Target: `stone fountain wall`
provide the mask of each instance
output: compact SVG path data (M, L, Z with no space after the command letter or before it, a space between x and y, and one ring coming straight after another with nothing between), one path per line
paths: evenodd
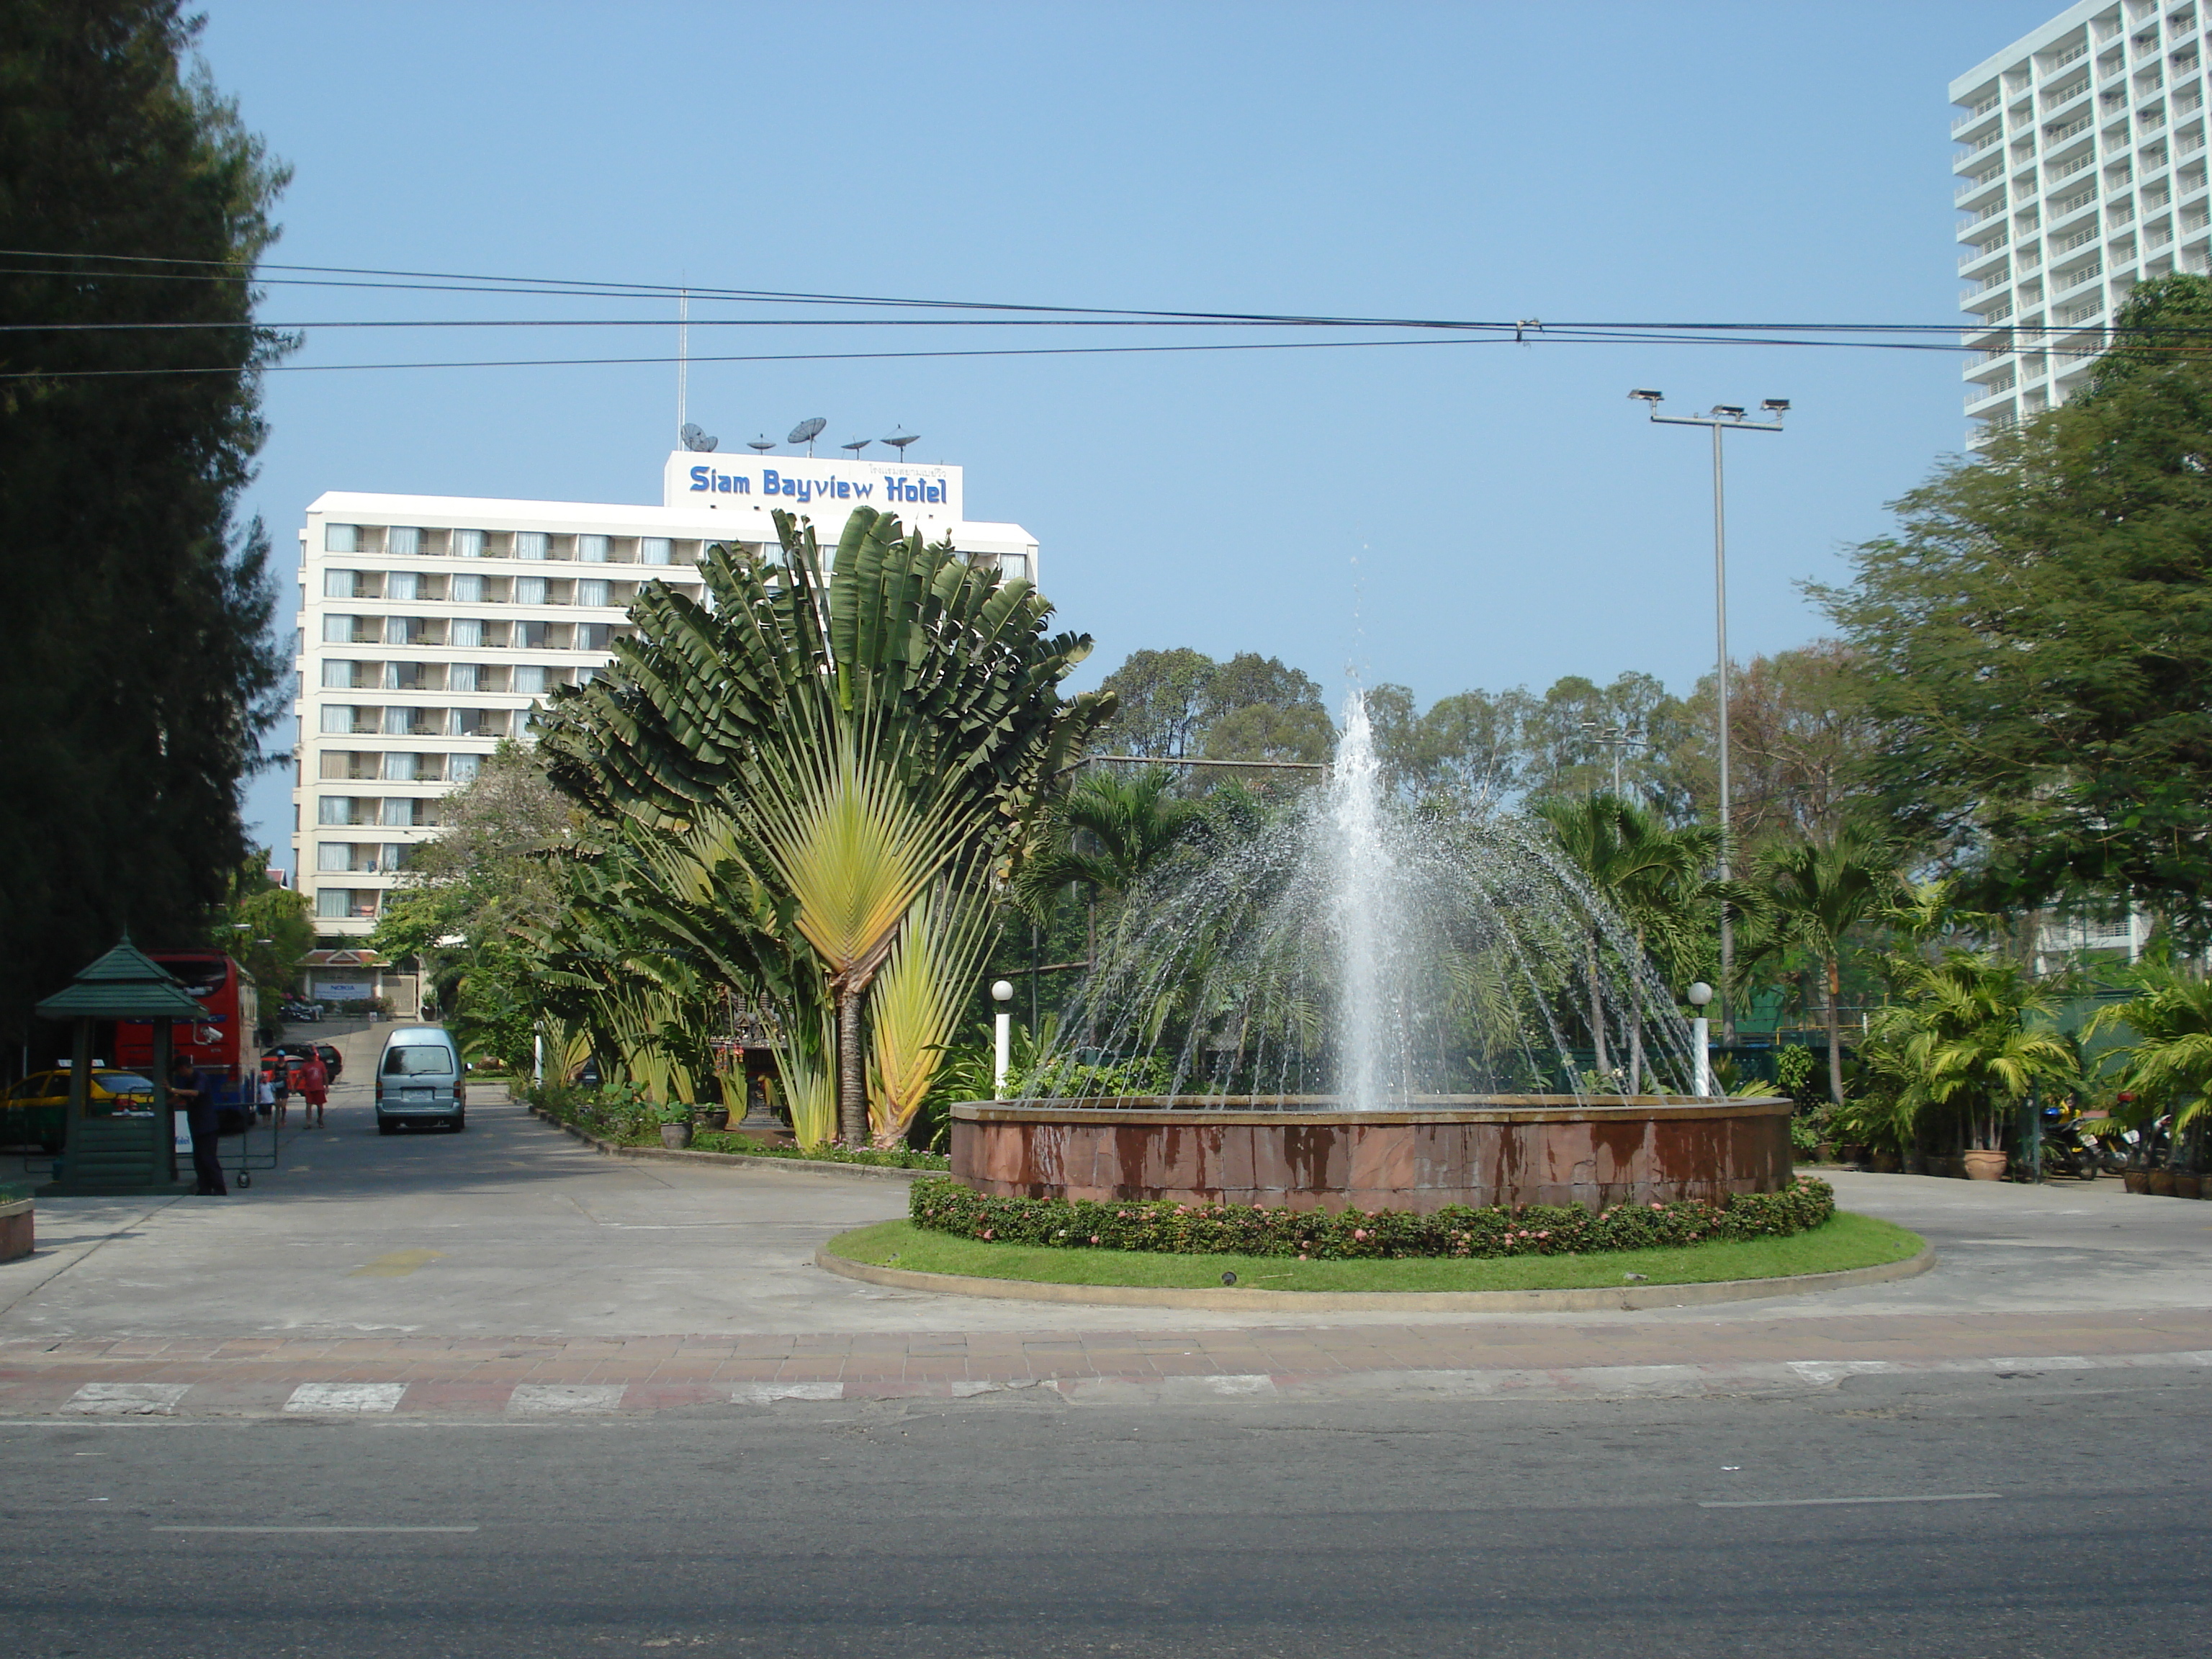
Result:
M1010 1196L1262 1205L1297 1209L1433 1211L1449 1206L1581 1205L1587 1207L1781 1191L1792 1181L1789 1100L1609 1097L1601 1103L1560 1097L1452 1097L1405 1110L1304 1109L1295 1099L1277 1109L1224 1109L1220 1101L1133 1100L1086 1107L969 1103L952 1109L952 1176L979 1192Z

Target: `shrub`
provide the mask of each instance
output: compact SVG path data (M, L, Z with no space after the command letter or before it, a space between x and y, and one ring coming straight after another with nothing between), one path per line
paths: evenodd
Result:
M1580 1206L1449 1207L1427 1214L1393 1211L1326 1212L1245 1206L1184 1206L1168 1201L1105 1201L1004 1197L980 1194L946 1177L917 1181L910 1194L910 1218L918 1226L969 1239L1059 1248L1344 1259L1558 1255L1778 1237L1809 1231L1828 1221L1836 1211L1832 1187L1816 1179L1801 1176L1792 1188L1778 1194L1738 1195L1717 1205L1698 1200L1619 1205L1596 1212Z
M951 1165L945 1155L906 1148L884 1149L871 1148L849 1149L827 1145L809 1149L787 1144L759 1140L732 1131L696 1131L691 1142L693 1149L717 1152L895 1168L945 1170Z

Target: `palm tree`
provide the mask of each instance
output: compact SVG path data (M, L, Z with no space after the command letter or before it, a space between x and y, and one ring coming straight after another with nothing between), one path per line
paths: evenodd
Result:
M1998 1118L2039 1083L2064 1085L2079 1077L2078 1058L2071 1042L2054 1030L2029 1029L2030 1018L2050 1018L2056 1007L2049 991L2029 979L2021 968L1983 952L1954 949L1933 963L1913 961L1900 964L1898 989L1903 1000L1886 1006L1873 1022L1872 1037L1905 1085L1909 1102L1963 1107L1972 1145L1994 1150L1999 1143Z
M1847 823L1829 842L1793 841L1767 848L1753 860L1753 902L1746 908L1746 964L1790 947L1809 950L1818 959L1823 970L1831 1101L1843 1104L1840 1060L1841 964L1845 937L1856 925L1888 911L1902 886L1893 848L1864 827Z
M1013 899L1036 921L1047 921L1057 894L1064 888L1080 887L1086 901L1086 958L1096 961L1096 914L1100 901L1121 896L1176 846L1200 818L1200 805L1170 795L1176 776L1170 768L1152 766L1133 777L1103 770L1083 772L1063 793L1044 804L1030 841L1015 868L1012 885Z
M2170 950L2160 948L2131 971L2136 991L2128 1000L2099 1010L2084 1031L2084 1040L2117 1026L2125 1026L2136 1039L2117 1050L2123 1087L2154 1110L2161 1104L2172 1112L2172 1157L2180 1164L2185 1133L2203 1120L2212 1104L2212 980L2185 973L2173 962Z
M1692 953L1721 890L1708 874L1718 848L1719 832L1709 825L1668 827L1647 806L1625 797L1595 792L1586 797L1555 797L1535 803L1534 811L1549 826L1560 849L1633 933L1639 957L1655 951L1673 969ZM1595 926L1586 931L1589 1014L1597 1071L1608 1070L1599 967L1600 941ZM1643 1071L1641 1008L1630 1018L1630 1088L1639 1087Z
M1058 684L1091 648L1088 636L1044 633L1052 609L1029 584L972 567L949 545L902 534L896 517L861 507L848 518L829 574L811 528L778 513L782 562L770 564L718 546L702 564L708 605L654 586L632 609L638 636L618 644L617 667L602 680L556 695L541 724L541 748L556 785L601 813L676 837L708 831L716 882L751 895L746 915L816 957L823 994L836 1012L840 1133L854 1145L867 1138L862 1003L918 898L935 883L968 891L1020 852L1045 789L1114 706L1109 695L1060 698ZM676 905L697 907L698 883Z

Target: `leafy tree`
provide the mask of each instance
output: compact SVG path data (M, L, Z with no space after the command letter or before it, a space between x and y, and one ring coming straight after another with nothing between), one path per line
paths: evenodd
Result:
M2184 1156L2185 1137L2198 1128L2212 1108L2212 980L2178 965L2170 948L2159 948L2131 969L2132 994L2124 1001L2100 1008L2083 1032L2085 1041L2123 1027L2134 1037L2109 1056L2118 1063L2120 1088L2137 1097L2137 1116L2163 1110L2172 1114L2172 1155L2178 1166Z
M0 10L0 245L12 251L0 276L0 313L15 329L0 340L0 611L16 623L0 667L0 713L16 787L0 808L0 1028L24 1031L31 1002L50 993L127 925L149 944L196 939L246 851L237 795L279 713L287 676L269 631L276 598L260 526L239 526L232 515L263 438L258 375L289 343L254 325L253 263L276 234L267 216L286 177L204 74L184 67L198 27L168 0L21 0Z
M264 997L281 994L295 988L300 964L315 945L316 930L306 895L270 879L270 851L263 848L234 871L229 900L218 915L210 932L255 981Z
M1194 754L1207 714L1207 693L1218 665L1208 656L1186 647L1163 651L1135 651L1104 682L1102 689L1115 697L1115 713L1097 731L1096 740L1102 752L1132 754L1153 758L1180 758Z
M1771 845L1753 861L1750 902L1745 906L1745 953L1740 972L1790 947L1805 949L1817 957L1823 973L1831 1100L1838 1106L1843 1101L1840 1030L1841 976L1846 936L1861 923L1887 915L1903 890L1894 849L1873 832L1856 823L1845 822L1829 842L1794 841Z
M1739 845L1753 848L1775 838L1832 839L1847 819L1869 813L1865 774L1881 745L1882 728L1869 705L1871 682L1861 652L1842 641L1820 640L1797 648L1757 658L1732 670L1730 686L1732 824ZM1717 689L1714 676L1706 675L1681 705L1667 762L1670 794L1698 817L1717 817Z
M2196 940L2212 930L2212 608L2203 602L2212 569L2212 368L2197 335L2174 335L2175 318L2200 317L2212 302L2204 278L2177 276L2143 285L2120 313L2118 346L2087 395L1992 441L1982 462L1953 461L1897 504L1897 532L1858 547L1849 586L1813 589L1866 664L1885 740L1871 769L1896 822L1945 846L1994 908L2045 904L2085 890L2132 896Z
M1285 666L1279 659L1243 652L1220 665L1208 684L1202 747L1205 758L1230 761L1277 761L1313 764L1327 763L1334 747L1335 732L1322 702L1318 685L1301 671Z

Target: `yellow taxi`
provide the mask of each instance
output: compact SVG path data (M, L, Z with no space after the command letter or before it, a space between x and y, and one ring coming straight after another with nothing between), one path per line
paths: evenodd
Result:
M33 1073L10 1087L0 1109L0 1144L11 1146L38 1145L48 1152L58 1152L64 1146L65 1115L70 1097L70 1072L64 1069ZM96 1115L152 1112L155 1085L148 1077L131 1072L110 1068L94 1070L90 1073L88 1108Z

